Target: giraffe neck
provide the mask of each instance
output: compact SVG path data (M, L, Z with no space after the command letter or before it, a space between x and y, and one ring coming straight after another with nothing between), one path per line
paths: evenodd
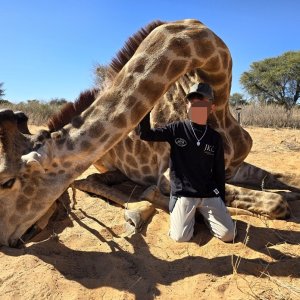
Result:
M218 46L219 39L199 21L190 20L188 21L167 24L157 27L141 44L132 58L119 73L109 90L98 97L91 107L74 119L58 133L54 133L51 141L55 156L54 160L58 163L68 165L74 169L72 179L74 179L96 160L102 156L133 129L178 78L195 69L201 69L203 76L212 79L216 88L216 101L221 103L221 99L228 89L231 72L230 57L223 44ZM227 85L223 85L224 80ZM227 65L224 69L227 60Z

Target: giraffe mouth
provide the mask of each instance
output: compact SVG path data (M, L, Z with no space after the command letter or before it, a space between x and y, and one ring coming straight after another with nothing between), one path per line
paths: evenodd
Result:
M11 247L16 248L21 248L27 243L35 237L41 230L36 224L33 224L32 226L28 228L24 234L19 238L13 241L10 245Z

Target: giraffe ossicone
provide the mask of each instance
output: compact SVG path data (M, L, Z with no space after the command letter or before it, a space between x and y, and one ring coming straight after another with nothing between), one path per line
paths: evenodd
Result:
M217 110L210 118L209 123L222 135L224 143L227 178L232 183L244 183L255 172L255 184L266 175L243 163L251 148L252 140L248 133L238 124L229 111L228 100L230 92L232 66L230 52L222 40L202 23L196 20L183 20L174 22L155 22L131 38L131 47L126 47L112 63L106 88L98 93L90 92L88 105L69 105L64 114L65 122L58 127L59 117L51 120L50 133L45 131L33 136L29 135L21 115L10 110L0 110L0 245L16 246L24 234L38 222L45 224L45 218L52 214L54 203L77 177L93 164L101 171L107 169L107 173L92 177L86 181L75 181L75 186L88 190L91 186L101 194L123 205L128 200L119 192L110 188L108 182L120 183L127 178L134 182L149 187L142 196L142 210L138 204L130 203L129 208L135 210L143 222L153 210L152 203L166 207L169 189L168 172L168 145L163 143L147 143L140 140L133 130L145 115L152 109L152 125L160 125L176 119L186 117L182 96L192 83L204 81L213 85ZM286 217L289 207L283 197L267 197L265 193L227 185L228 204L275 217ZM251 194L247 199L241 193ZM269 175L269 183L275 182ZM268 205L261 204L267 198Z

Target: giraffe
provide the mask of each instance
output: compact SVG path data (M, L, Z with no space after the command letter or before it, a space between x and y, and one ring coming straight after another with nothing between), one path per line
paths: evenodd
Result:
M214 87L217 110L211 121L222 135L225 142L226 167L230 176L234 179L235 170L240 166L250 150L252 141L248 133L238 125L228 110L228 99L231 80L231 60L229 52L223 41L202 23L196 20L187 19L180 21L162 23L158 22L150 28L138 45L134 53L106 89L98 94L94 102L80 114L72 118L68 124L51 133L43 131L39 135L31 136L19 130L17 115L10 110L0 110L0 245L17 246L31 228L52 210L55 200L67 189L69 185L93 163L100 169L104 167L109 168L109 164L113 162L108 153L121 141L134 135L132 131L146 114L158 103L162 104L154 109L170 105L162 102L166 99L164 96L171 89L180 90L186 87L177 80L194 73L196 77L209 82ZM142 150L151 155L152 161L148 163L154 166L155 174L148 173L147 165L142 165L143 183L156 184L155 176L162 173L159 179L161 187L167 186L166 163L164 158L158 165L157 158L163 158L167 148L153 144L151 148L144 146L139 150L134 147L134 154ZM133 156L128 154L125 158L131 165L130 173L126 173L127 167L123 165L125 175L137 179L133 173L138 170ZM145 202L146 209L140 213L142 219L146 217L142 214L152 208ZM277 205L282 205L284 199L280 198L275 201ZM133 147L133 141L127 144L128 150ZM239 200L238 192L234 192L234 197ZM152 155L150 151L156 151L156 157ZM101 160L105 156L105 163Z
M155 127L172 121L186 118L184 97L191 84L204 80L210 83L215 87L217 111L210 119L211 126L221 133L224 141L225 150L226 170L227 183L226 190L227 194L226 198L228 206L243 209L243 213L251 212L264 215L273 218L286 218L289 214L289 207L283 196L231 185L236 184L244 186L260 187L262 182L267 186L280 189L294 189L281 182L271 174L261 169L243 162L252 147L252 141L249 135L237 122L232 116L228 108L228 102L231 80L231 59L229 51L225 44L216 36L213 44L216 51L211 50L211 44L207 44L206 70L200 69L193 70L178 79L155 105L151 113L152 123ZM112 184L118 184L128 179L143 186L151 186L139 197L149 202L143 201L137 205L130 203L131 210L125 210L125 218L139 228L154 211L152 203L167 210L169 190L168 167L169 148L167 143L150 143L143 141L132 131L98 160L93 164L102 174L94 174L83 180L77 180L73 183L76 188L108 198L127 208L129 195L113 187ZM131 38L113 61L108 71L109 81L113 82L116 75L130 59L140 42L142 35L136 35ZM61 113L51 118L48 125L51 131L59 130L72 116L72 108L67 107ZM83 93L76 104L80 106L84 103L86 107L94 101L96 90ZM231 208L232 213L237 211Z

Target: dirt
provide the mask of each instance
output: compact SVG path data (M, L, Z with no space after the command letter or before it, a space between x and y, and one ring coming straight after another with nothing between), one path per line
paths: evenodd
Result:
M0 299L210 299L300 299L300 199L291 203L293 218L288 220L267 220L251 216L235 216L238 235L234 243L224 243L211 236L203 223L196 224L194 237L189 243L176 243L168 237L169 216L166 212L159 209L141 232L129 236L123 217L124 210L103 200L78 191L76 197L78 203L75 210L69 211L63 210L35 240L22 249L0 247ZM290 129L247 128L254 140L253 148L246 161L271 171L300 174L300 131ZM95 171L92 166L82 177ZM63 200L67 201L72 192L68 191Z

